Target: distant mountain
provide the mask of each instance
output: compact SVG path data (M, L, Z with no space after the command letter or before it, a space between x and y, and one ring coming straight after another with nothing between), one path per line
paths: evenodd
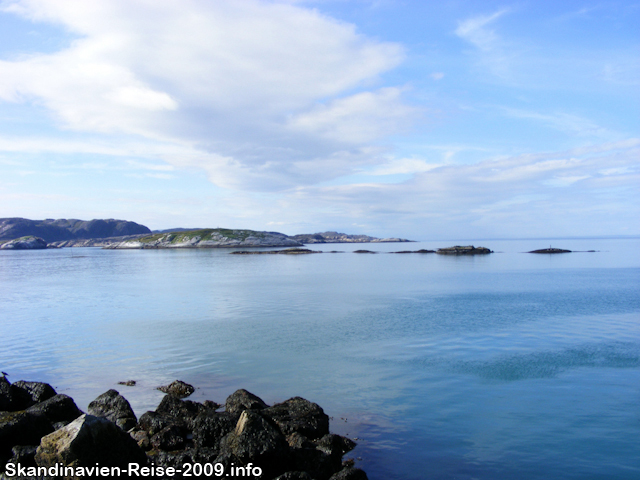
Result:
M301 234L292 236L293 239L303 244L324 243L366 243L399 242L411 242L411 240L396 238L380 238L363 235L352 235L330 231L312 234Z
M135 235L150 234L151 230L145 226L129 221L110 219L96 219L88 221L73 219L60 219L32 220L21 218L0 218L0 241L14 239L26 236L34 236L42 238L48 243L59 241L82 239L91 239Z

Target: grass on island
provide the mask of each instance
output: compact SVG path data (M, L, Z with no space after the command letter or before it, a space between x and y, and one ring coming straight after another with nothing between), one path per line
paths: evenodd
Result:
M209 241L236 240L243 241L250 237L265 238L265 233L249 230L238 230L219 228L214 229L204 229L180 232L168 233L158 233L142 237L135 240L144 243L153 243L159 241L164 241L173 244L186 243L196 238L200 241Z

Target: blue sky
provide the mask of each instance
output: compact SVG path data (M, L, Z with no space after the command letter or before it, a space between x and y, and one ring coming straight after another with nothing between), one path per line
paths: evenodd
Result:
M155 229L175 227L221 227L279 231L290 234L330 230L417 239L639 235L640 227L640 1L455 1L343 0L295 1L38 0L0 1L0 217L53 218L118 218L136 221Z

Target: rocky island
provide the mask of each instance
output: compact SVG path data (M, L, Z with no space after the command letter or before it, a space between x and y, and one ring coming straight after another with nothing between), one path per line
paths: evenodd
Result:
M491 250L485 247L476 247L472 246L456 246L444 248L437 249L436 253L444 255L469 255L486 254L493 253Z
M47 383L18 381L12 384L3 376L0 380L0 473L0 478L79 478L90 476L89 469L108 468L107 475L118 468L118 477L137 478L140 472L153 470L152 478L184 478L180 471L197 478L203 475L268 480L367 480L365 472L353 466L354 460L342 460L343 455L357 446L351 439L330 433L328 416L319 405L298 396L271 406L253 394L241 388L229 396L223 405L208 400L202 403L182 399L171 393L172 386L189 393L195 390L189 384L177 381L165 388L169 391L154 411L149 411L137 418L128 401L116 390L110 389L91 402L86 413L80 410L71 397L58 393ZM128 473L132 463L138 474ZM209 468L210 472L198 471L196 467Z
M47 242L40 237L30 236L24 236L19 238L11 240L0 242L0 249L13 250L23 250L46 249L47 247Z
M303 245L284 234L273 232L262 232L250 230L237 230L217 228L165 233L160 233L138 237L111 244L103 247L109 249L153 249L176 248L207 248L230 247L299 247Z
M290 237L304 244L325 243L377 243L400 242L411 242L411 240L396 238L378 238L365 235L352 235L330 231L312 234L300 234Z
M567 253L571 253L571 250L567 250L563 249L548 247L550 248L536 250L528 252L526 253L548 254Z

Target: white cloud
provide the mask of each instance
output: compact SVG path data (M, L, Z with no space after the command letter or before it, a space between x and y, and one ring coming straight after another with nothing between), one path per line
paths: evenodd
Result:
M177 146L184 152L168 156L171 164L204 168L216 183L229 180L233 186L245 188L260 183L265 190L315 182L317 172L332 166L336 157L344 157L409 125L416 111L402 102L400 88L375 86L379 76L403 61L403 49L397 44L372 40L356 32L354 26L292 4L252 0L239 0L233 2L106 0L97 3L74 0L16 0L3 3L4 10L38 22L54 22L78 36L67 49L51 54L35 54L12 61L0 61L0 99L12 102L33 102L49 109L63 128L81 132L136 135ZM314 168L302 166L306 162L313 162Z

